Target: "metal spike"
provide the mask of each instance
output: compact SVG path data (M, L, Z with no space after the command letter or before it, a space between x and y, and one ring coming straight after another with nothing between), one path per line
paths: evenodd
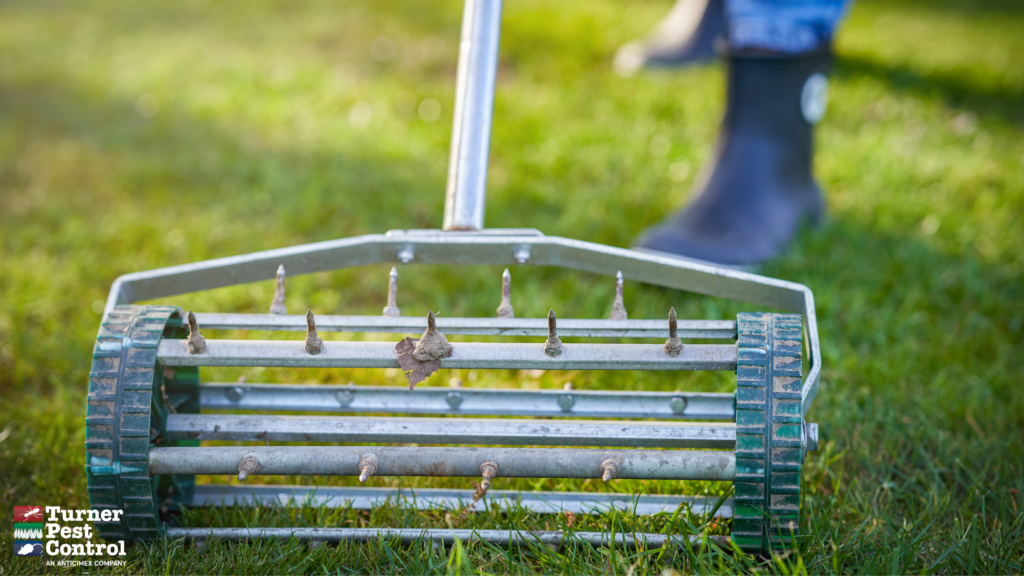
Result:
M190 354L202 354L207 350L205 338L201 335L197 321L193 312L189 309L187 316L187 320L189 328L189 335L186 342L187 348Z
M400 310L397 305L397 283L398 275L397 270L394 266L389 273L389 282L387 303L382 312L382 316L393 317L398 317L401 315Z
M608 482L616 477L619 471L618 463L611 459L607 459L601 463L602 471L602 479L604 482Z
M616 277L616 291L611 313L610 314L609 319L614 320L628 320L628 315L623 302L623 276L620 270L618 271Z
M275 293L270 306L270 314L283 315L288 313L285 305L285 289L284 285L285 273L285 269L282 263L279 267L276 274L276 286Z
M550 356L555 357L561 354L562 350L562 343L557 335L556 324L556 317L553 309L550 309L548 316L548 336L544 345L544 352Z
M367 456L360 459L359 466L361 471L359 476L359 480L361 483L365 482L368 478L376 473L377 467L377 462L375 456Z
M675 357L679 356L683 348L683 345L677 334L677 316L673 306L670 310L668 318L669 320L669 338L665 341L664 350L667 355L671 357Z
M509 270L505 269L502 276L502 295L501 302L497 310L497 318L514 318L514 313L510 299L511 277Z
M482 463L480 468L482 476L482 481L480 484L480 488L485 492L489 489L492 479L496 477L498 472L498 467L497 463L491 460L488 460Z
M238 468L239 472L237 477L239 481L244 481L249 476L256 473L258 469L258 463L254 457L246 456L240 460Z
M305 342L305 349L308 354L315 355L321 353L323 346L323 342L317 333L313 313L307 308L306 318L307 326L307 334Z

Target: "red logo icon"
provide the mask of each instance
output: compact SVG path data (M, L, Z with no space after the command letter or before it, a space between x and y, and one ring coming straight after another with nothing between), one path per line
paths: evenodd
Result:
M42 507L36 506L14 506L14 522L39 522L43 520L44 511Z

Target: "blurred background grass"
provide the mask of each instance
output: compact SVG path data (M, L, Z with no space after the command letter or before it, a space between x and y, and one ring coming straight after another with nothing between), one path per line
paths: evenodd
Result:
M82 416L92 345L109 285L121 273L396 228L436 228L441 222L461 6L459 2L130 2L101 0L92 2L1 2L0 14L0 513L5 523L15 503L86 507ZM821 424L824 447L806 466L805 545L776 565L724 557L579 551L579 556L511 555L481 546L435 557L429 548L324 547L312 553L289 543L213 548L206 554L165 544L132 548L130 569L137 572L490 571L740 570L1021 572L1024 551L1021 361L1024 168L1024 6L1013 1L861 2L856 3L837 40L830 109L817 132L816 172L827 193L831 216L824 228L804 233L788 255L761 270L767 275L807 284L816 295L824 359L823 385L809 419ZM668 1L506 1L489 181L487 227L536 227L549 234L626 247L637 233L683 203L713 144L722 107L723 77L718 65L623 80L610 71L610 56L621 43L642 33L668 9ZM497 305L500 269L404 268L399 302L404 314L491 315ZM516 315L540 316L553 306L561 317L603 317L610 309L613 286L608 278L550 269L513 269ZM557 387L569 379L582 388L731 390L732 379L710 375L527 373L441 373L428 383L441 386L453 375L474 386ZM324 313L377 314L385 302L386 266L289 278L288 305ZM730 318L745 307L724 300L627 284L626 304L632 318L661 318L672 305L686 318ZM206 311L265 311L273 292L272 281L169 299L171 303ZM402 383L395 371L245 371L250 381ZM466 522L487 527L564 527L565 519L488 515ZM385 509L374 518L379 525L445 526L439 517ZM632 482L609 489L678 492L682 484ZM3 573L37 571L39 565L0 554ZM640 526L651 519L597 518L591 527ZM569 487L571 483L508 482L500 487ZM331 522L362 526L369 518L354 512ZM234 378L244 372L210 371L203 379ZM464 485L458 481L418 481L418 485ZM228 520L200 513L195 524ZM685 486L719 494L724 486Z

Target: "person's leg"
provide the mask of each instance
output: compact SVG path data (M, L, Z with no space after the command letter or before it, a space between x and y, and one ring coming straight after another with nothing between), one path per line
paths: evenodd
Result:
M714 157L702 173L690 205L646 233L637 241L637 248L660 251L723 264L747 265L760 263L784 251L803 221L819 222L825 209L820 190L812 175L812 127L824 112L827 95L826 74L830 57L829 46L835 25L844 11L841 0L808 0L789 2L761 0L725 0L729 45L725 58L728 68L727 107Z
M745 51L768 52L778 54L801 54L814 52L830 45L833 34L850 1L841 0L725 0L728 43L730 53L741 53Z
M723 0L676 0L671 10L653 29L645 38L627 43L617 50L613 63L615 71L623 76L631 76L643 67L669 67L709 61L716 56L714 42L724 34L725 26Z

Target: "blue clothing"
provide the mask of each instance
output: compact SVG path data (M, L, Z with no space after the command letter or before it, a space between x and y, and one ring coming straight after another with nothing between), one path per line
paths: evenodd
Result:
M809 52L828 45L839 23L853 0L725 0L726 34L730 48L734 50L752 48L792 54Z

